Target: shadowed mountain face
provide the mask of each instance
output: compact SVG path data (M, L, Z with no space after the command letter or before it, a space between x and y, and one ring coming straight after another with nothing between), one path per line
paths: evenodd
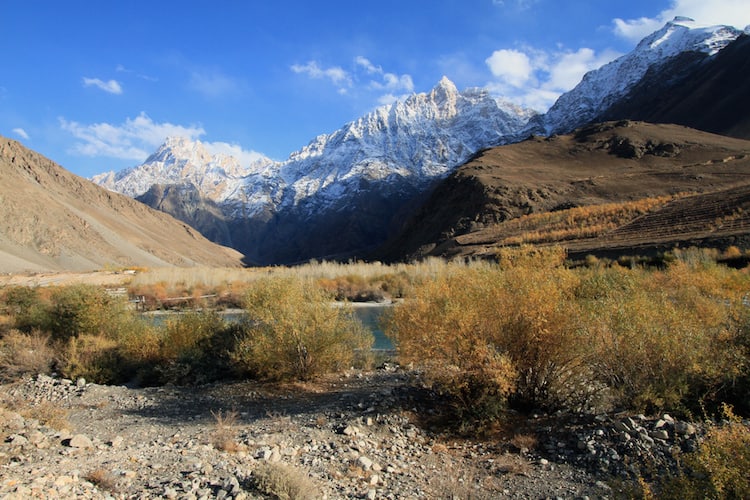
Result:
M188 183L179 185L167 185L155 184L151 186L147 192L134 199L153 208L171 215L177 219L187 223L210 240L221 245L232 246L232 238L224 216L215 202L202 196L197 188L193 184Z
M212 243L191 227L125 196L110 192L72 174L53 162L13 141L0 137L0 272L56 270L94 270L108 265L121 266L241 266L242 255L235 251Z
M743 227L742 222L749 215L750 192L750 142L702 132L679 126L623 121L588 126L568 135L529 139L521 143L483 150L439 185L418 212L407 222L399 236L388 242L376 256L386 260L402 260L432 255L449 256L485 256L493 254L510 233L506 222L534 214L560 212L574 208L632 201L681 193L694 195L665 205L669 215L648 231L630 232L620 231L615 243L614 227L598 234L576 237L566 236L562 243L572 251L597 253L615 245L624 249L657 244L661 245L710 239L732 243L742 239L750 241L750 219ZM695 210L695 206L710 205L723 197L734 201L721 210ZM697 221L684 231L668 231L669 227L682 227L688 206ZM719 226L716 221L730 218L740 222ZM627 220L618 222L621 226L631 222Z
M750 36L742 35L713 57L697 52L686 52L647 72L643 79L633 87L627 96L598 117L596 121L627 119L646 121L654 123L674 123L709 132L750 140Z

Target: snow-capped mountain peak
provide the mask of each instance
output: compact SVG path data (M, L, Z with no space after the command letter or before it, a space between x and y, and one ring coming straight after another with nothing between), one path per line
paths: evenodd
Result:
M117 172L109 172L92 177L92 181L111 190L135 197L144 194L153 184L192 184L197 187L202 195L207 196L218 201L225 199L225 188L229 180L239 180L259 171L275 162L260 155L252 164L243 166L235 156L224 153L212 153L207 146L198 140L176 136L166 138L164 143L140 165Z
M677 17L661 28L643 39L634 50L595 70L588 72L574 89L562 95L544 116L544 132L548 134L568 131L589 122L614 102L624 97L632 86L643 78L650 68L684 52L701 52L710 56L715 54L737 38L743 32L729 26L699 27L691 18Z

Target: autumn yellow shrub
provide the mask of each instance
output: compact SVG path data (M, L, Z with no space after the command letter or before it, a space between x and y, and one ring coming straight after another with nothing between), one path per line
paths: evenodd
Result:
M711 402L723 383L741 375L745 363L744 356L738 349L738 340L742 332L738 327L736 313L741 310L741 283L736 281L738 274L718 266L708 267L677 261L663 271L628 270L615 268L588 272L577 292L583 313L581 324L590 343L589 364L600 381L609 387L619 406L648 412L666 408L674 410L697 410L702 403Z
M350 307L340 306L334 307L331 303L332 297L311 281L289 277L273 277L251 283L245 298L246 320L230 355L236 366L240 371L264 378L275 379L308 379L322 373L348 368L355 358L357 351L369 351L374 338L353 315Z
M111 338L100 335L86 335L71 337L67 340L60 369L62 375L71 379L82 377L87 380L99 383L113 383L121 380L121 363L118 351L118 342Z
M415 298L395 307L386 325L386 332L394 340L401 362L424 366L427 381L454 400L459 413L470 419L494 418L509 402L522 407L555 407L581 404L589 395L582 393L588 373L581 365L586 341L581 339L574 293L578 281L574 273L560 265L564 254L558 250L543 251L524 249L499 255L500 266L474 268L457 266L415 287Z

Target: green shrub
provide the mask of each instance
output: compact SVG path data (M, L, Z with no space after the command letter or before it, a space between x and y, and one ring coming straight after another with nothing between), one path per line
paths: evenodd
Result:
M218 313L210 311L201 311L177 314L170 318L161 326L156 326L140 321L140 328L135 328L120 337L120 351L130 366L129 370L139 384L146 385L204 383L216 380L228 375L230 371L228 355L233 337L233 328L226 324Z
M121 327L130 321L132 314L127 308L127 304L124 299L111 296L103 289L89 285L73 285L55 289L52 293L50 299L51 303L49 311L50 322L48 328L54 339L64 340L81 335L101 335L113 338L117 336Z
M723 500L728 499L743 499L750 498L750 434L750 429L733 415L731 408L724 406L724 412L728 420L721 424L712 424L697 451L680 456L680 471L677 476L663 479L653 485L653 489L659 492L658 497L664 499L696 500L709 499Z
M246 319L241 333L231 354L231 358L240 371L267 379L308 379L319 374L342 369L351 365L357 350L369 350L373 341L372 335L367 332L348 307L335 307L330 304L331 297L310 281L293 278L270 278L251 283L245 297Z
M33 330L41 330L48 331L50 326L49 305L42 298L38 288L18 286L6 289L4 295L4 300L8 313L12 318L14 327L29 334Z
M731 283L727 283L720 275L722 270L690 267L678 262L669 266L666 271L655 271L611 269L589 274L577 291L583 310L582 326L590 340L590 357L588 362L598 379L609 387L617 405L625 409L652 412L668 408L674 411L700 411L700 404L710 402L723 383L739 375L742 364L736 345L737 330L733 316L737 308L729 298L736 294Z
M93 382L103 384L120 382L123 378L122 363L118 350L118 342L111 338L100 335L90 335L86 334L69 338L65 344L65 350L63 354L63 360L60 366L61 375L74 380L80 377Z

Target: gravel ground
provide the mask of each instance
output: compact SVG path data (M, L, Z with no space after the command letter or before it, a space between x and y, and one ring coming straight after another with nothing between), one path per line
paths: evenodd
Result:
M0 463L0 498L232 498L237 499L272 498L273 487L295 484L306 498L610 498L615 496L610 479L631 477L640 458L655 463L675 446L690 447L700 432L694 426L667 419L614 416L580 417L573 421L544 416L516 418L517 422L488 437L460 438L430 424L430 394L415 383L412 374L395 366L368 372L353 371L308 384L269 385L252 382L215 384L197 387L132 388L100 385L40 376L0 387ZM269 471L281 471L275 485L267 486Z

